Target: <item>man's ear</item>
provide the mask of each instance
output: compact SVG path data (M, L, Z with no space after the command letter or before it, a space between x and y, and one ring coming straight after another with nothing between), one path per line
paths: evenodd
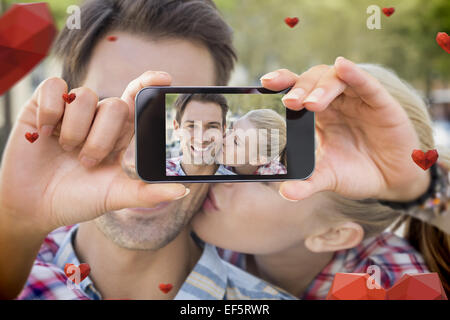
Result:
M318 234L308 236L305 240L305 245L311 252L332 252L346 249L353 248L360 244L364 237L364 230L360 225L354 222L348 221L331 227Z
M178 130L179 129L179 125L176 119L175 120L174 118L173 123L174 130Z

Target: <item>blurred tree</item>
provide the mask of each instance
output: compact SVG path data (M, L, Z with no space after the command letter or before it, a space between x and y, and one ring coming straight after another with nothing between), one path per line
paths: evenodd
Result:
M293 0L289 1L271 0L216 0L217 5L234 30L235 42L238 51L239 63L245 67L253 84L259 83L258 79L263 74L276 68L287 68L299 74L313 65L323 63L332 64L337 56L342 55L356 62L377 63L391 68L401 76L429 94L433 83L449 81L450 73L450 60L448 54L437 45L435 39L437 32L441 31L450 33L450 0L398 0L394 3L386 0L321 0ZM369 30L366 25L366 21L369 16L366 12L367 7L374 4L383 7L395 6L396 11L390 18L381 14L381 30ZM284 22L284 17L299 17L299 24L291 29Z

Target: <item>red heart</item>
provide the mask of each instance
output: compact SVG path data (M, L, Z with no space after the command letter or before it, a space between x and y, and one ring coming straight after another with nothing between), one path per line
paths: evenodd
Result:
M14 4L0 19L0 96L8 90L23 77L27 74L48 54L50 47L57 32L47 3L32 3Z
M296 17L290 18L291 17L286 17L284 20L287 25L292 28L296 26L299 21L300 20Z
M425 153L421 150L414 149L411 156L414 162L424 170L428 169L436 162L438 158L438 154L436 149L430 150Z
M80 274L80 282L84 280L89 274L90 272L90 268L89 264L85 263L80 264L79 266L74 266L76 265L72 264L67 263L64 268L64 271L67 277L69 278L77 271L76 269L77 267ZM67 269L72 266L76 268L72 272L67 271L69 270ZM80 284L75 282L77 281L76 277L71 279L71 280L77 284Z
M336 273L326 299L329 300L384 300L386 296L386 290L380 286L380 288L368 288L367 282L370 276L366 273Z
M39 134L36 132L32 133L28 132L25 134L25 138L31 143L35 142L39 137Z
M76 94L74 93L68 94L64 93L62 97L64 101L68 104L72 103L75 99L76 98Z
M436 41L446 52L450 54L450 37L447 33L443 32L438 32L436 37Z
M395 11L395 8L394 7L390 7L388 8L383 8L382 10L384 14L388 17L392 15Z
M170 292L172 290L173 286L172 284L165 284L161 283L160 285L159 283L159 288L162 292L166 294Z
M447 300L447 296L437 273L427 273L423 274L404 274L391 288L387 290L387 300Z

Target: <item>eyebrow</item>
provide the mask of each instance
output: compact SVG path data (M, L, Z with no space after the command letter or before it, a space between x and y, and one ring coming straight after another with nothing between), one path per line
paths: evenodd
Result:
M221 126L221 123L216 121L210 121L212 122L207 122L207 124L215 124L219 126ZM197 120L185 120L187 121L183 121L186 122L193 123Z

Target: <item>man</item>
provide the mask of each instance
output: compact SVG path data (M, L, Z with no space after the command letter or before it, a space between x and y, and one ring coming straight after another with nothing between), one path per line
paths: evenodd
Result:
M224 167L215 163L216 156L223 147L223 138L226 127L226 115L228 111L228 107L227 102L224 96L219 94L185 94L178 97L174 105L176 111L176 115L173 124L175 130L175 134L180 137L180 145L182 152L182 156L169 159L166 162L166 172L167 176L188 175L233 175L234 173Z
M81 6L82 31L64 29L56 43L57 53L63 60L63 79L55 78L44 81L24 107L10 136L3 158L0 180L0 298L15 298L29 278L20 297L26 299L188 299L291 298L285 294L219 259L213 246L199 246L191 236L188 222L205 197L208 185L194 184L190 190L179 184L159 185L146 184L137 178L134 168L134 150L129 147L134 134L134 98L141 88L152 85L184 85L201 86L226 85L236 57L231 42L231 32L211 1L111 0L91 0ZM65 264L70 263L77 265L81 262L90 264L91 273L79 286L66 285ZM28 131L39 131L39 139L31 145L23 136ZM77 96L71 104L64 103L62 96L68 89ZM160 291L159 284L170 284L173 289ZM47 237L49 232L59 227L72 226L57 230Z

